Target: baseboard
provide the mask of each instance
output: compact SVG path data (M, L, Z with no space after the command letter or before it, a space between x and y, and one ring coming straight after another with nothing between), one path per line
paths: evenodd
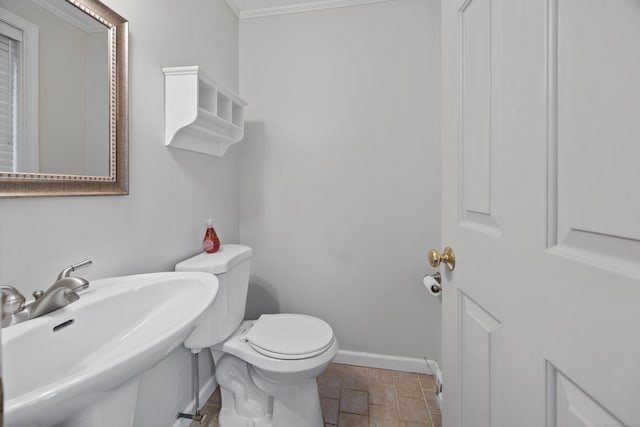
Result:
M428 366L430 370L433 374L435 378L436 383L439 387L441 389L443 383L442 380L442 372L438 365L437 361L425 358L427 366Z
M215 375L212 375L205 383L200 389L199 396L201 409L204 404L205 404L207 400L215 390L218 385L216 380ZM193 420L182 418L176 420L172 426L173 427L189 427ZM188 413L192 413L195 402L193 398L183 409L181 412Z
M435 381L438 387L439 392L437 393L438 401L440 408L442 408L443 392L443 381L442 372L438 365L437 361L425 358L427 364L435 377Z
M339 350L333 362L336 363L385 369L426 374L430 375L434 375L424 358L414 358L370 353L345 350Z

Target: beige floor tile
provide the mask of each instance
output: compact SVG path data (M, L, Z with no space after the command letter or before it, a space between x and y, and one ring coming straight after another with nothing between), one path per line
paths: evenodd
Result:
M368 392L364 391L347 389L343 389L340 401L340 412L364 415L368 415L368 405L369 401Z
M418 374L409 372L397 371L391 371L393 376L396 377L413 378L417 378L418 376Z
M397 407L396 397L395 390L394 386L390 385L380 384L369 385L369 404L373 405L390 406Z
M401 421L421 422L426 423L430 423L430 419L426 404L423 399L415 399L404 397L398 397L398 402L399 416Z
M354 414L344 413L340 412L338 425L341 427L369 427L369 417L367 416Z
M436 384L434 376L432 375L419 374L418 376L422 388L426 390L433 391L437 390L436 389Z
M220 406L221 405L208 403L203 406L201 411L209 416L214 419L217 419L220 410Z
M331 364L328 368L318 379L318 386L325 423L325 427L357 427L361 426L382 427L441 427L441 417L436 395L434 391L435 383L432 376L427 375L339 364ZM220 392L219 387L202 408L202 412L209 414L205 424L192 423L190 427L218 427L218 415L220 408Z
M328 366L324 373L320 375L323 377L342 377L345 365L333 363Z
M318 385L319 394L321 397L325 397L335 399L339 399L342 385L342 377L319 377L317 381Z
M370 405L369 410L369 423L370 427L400 427L400 422L398 414L396 407L389 407L374 405Z
M365 367L344 365L346 366L343 368L342 381L343 388L346 388L358 390L362 390L366 391L368 388L368 383L367 368Z
M395 377L394 382L397 396L402 397L418 398L422 399L423 397L422 391L417 375L415 378L407 377Z
M430 413L435 413L439 414L441 412L438 399L436 395L433 393L428 393L426 389L424 394L426 402Z
M218 416L220 408L218 405L207 404L202 407L200 412L203 417L202 422L192 421L189 426L192 427L213 427L218 425Z
M190 424L190 427L218 427L218 424L217 413L213 417L208 414L206 414L202 421L202 422L199 423L194 421Z
M326 398L321 398L321 406L324 422L330 424L337 424L338 420L339 404L339 400Z
M382 369L372 368L368 368L367 375L369 384L378 384L393 385L393 371L386 370Z

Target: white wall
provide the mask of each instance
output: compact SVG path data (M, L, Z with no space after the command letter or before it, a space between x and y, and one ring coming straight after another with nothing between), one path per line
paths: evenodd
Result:
M171 270L176 262L201 250L205 219L213 216L218 234L223 242L238 242L238 194L236 149L232 147L223 159L164 147L164 113L163 100L164 82L161 66L197 65L235 91L238 86L238 20L223 0L192 0L185 2L166 0L105 0L106 4L130 21L130 196L0 199L0 283L14 285L27 296L35 289L49 287L62 267L89 257L95 264L79 273L88 279L134 273ZM154 373L140 387L152 393L141 397L141 404L145 405L144 420L139 425L172 425L176 408L182 410L191 393L189 353L180 348L164 365L168 369ZM163 388L147 386L165 373L172 379ZM203 376L211 372L203 356ZM182 397L185 401L178 404L174 397ZM176 379L175 372L185 373Z
M428 294L420 282L427 269L427 249L440 246L440 194L439 99L440 75L439 2L435 0L399 0L388 2L240 21L240 79L242 96L248 100L246 137L242 145L240 172L240 241L255 248L248 305L249 316L264 312L302 312L325 318L336 331L342 349L411 357L439 358L440 303Z

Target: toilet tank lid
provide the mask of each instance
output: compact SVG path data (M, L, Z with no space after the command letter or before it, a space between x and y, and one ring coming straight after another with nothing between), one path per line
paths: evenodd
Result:
M224 273L236 266L236 265L252 256L252 249L248 246L233 244L227 244L221 246L218 252L211 254L204 252L178 263L175 267L175 271L206 272L213 274L219 274Z

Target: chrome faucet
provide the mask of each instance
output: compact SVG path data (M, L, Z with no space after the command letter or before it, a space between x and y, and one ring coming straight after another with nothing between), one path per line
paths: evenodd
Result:
M51 312L63 307L79 299L78 292L85 290L89 287L89 283L86 279L69 275L74 271L91 264L92 260L85 260L77 264L68 267L61 271L53 285L45 291L41 290L37 290L33 292L35 300L25 305L25 297L12 286L0 286L1 301L3 313L2 312L1 326L4 327L19 323Z
M33 292L35 300L24 309L29 313L29 318L35 318L43 315L63 307L79 299L78 292L89 288L89 283L86 279L78 277L70 276L70 273L80 268L90 265L92 260L85 260L77 264L69 266L60 272L55 283L50 288L45 291L37 290Z

